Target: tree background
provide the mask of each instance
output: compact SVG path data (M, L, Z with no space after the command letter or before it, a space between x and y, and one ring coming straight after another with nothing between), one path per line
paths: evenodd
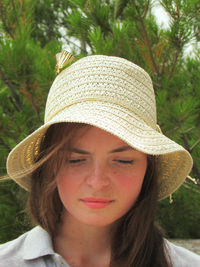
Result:
M175 238L200 238L200 211L199 207L200 199L200 57L199 43L200 39L200 2L196 0L160 0L159 2L167 13L169 17L169 27L165 28L159 26L152 11L155 1L147 0L55 0L1 0L0 5L0 156L1 163L0 175L4 175L6 171L5 167L7 154L18 142L43 123L44 107L48 91L55 76L55 54L59 52L63 46L67 45L77 58L92 54L103 54L124 57L144 68L152 78L157 99L158 122L164 134L181 144L192 154L194 161L194 166L191 176L196 178L197 186L187 180L173 196L173 204L170 204L168 199L159 202L157 217L159 223L164 229L168 237ZM0 243L14 238L32 227L26 213L25 205L27 193L10 180L0 183ZM184 50L191 42L194 44L192 53L186 56Z

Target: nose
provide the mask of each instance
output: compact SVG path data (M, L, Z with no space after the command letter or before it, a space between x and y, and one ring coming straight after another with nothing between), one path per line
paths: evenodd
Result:
M108 170L107 170L106 166L101 163L97 162L96 162L92 168L90 172L87 176L86 179L86 183L91 187L96 190L100 190L105 188L106 187L110 184L110 180L107 173Z

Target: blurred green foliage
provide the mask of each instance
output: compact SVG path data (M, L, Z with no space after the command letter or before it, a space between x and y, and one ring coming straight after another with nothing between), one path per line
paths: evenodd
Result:
M200 238L200 213L198 207L200 200L200 95L200 64L199 43L200 29L199 18L200 4L198 0L159 0L169 17L169 28L164 28L159 26L151 9L156 2L149 0L99 0L49 0L45 1L39 0L1 0L0 8L0 146L0 158L1 162L0 175L5 175L6 156L12 148L41 124L43 120L45 103L48 91L55 76L55 54L60 51L62 46L68 45L71 52L80 57L90 54L102 54L120 56L128 59L142 67L151 75L157 97L158 122L162 129L163 133L183 145L192 155L194 159L194 167L191 175L197 179L199 185L194 185L186 181L182 187L173 195L174 203L170 205L168 199L159 202L158 219L169 237ZM26 193L11 181L0 183L0 243L11 239L28 230L31 226L25 211ZM196 44L191 55L184 57L184 49L191 41Z
M185 239L200 238L200 229L199 225L200 213L199 205L200 201L200 196L199 191L195 185L188 183L181 187L177 192L173 194L173 201L170 205L168 198L164 200L159 203L159 207L157 215L157 218L160 224L165 231L166 236L173 238L180 238Z

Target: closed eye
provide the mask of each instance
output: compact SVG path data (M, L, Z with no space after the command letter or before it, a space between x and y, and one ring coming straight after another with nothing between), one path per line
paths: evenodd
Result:
M71 164L79 163L85 161L85 159L72 159L67 161Z
M116 161L123 164L133 164L134 161L132 160L114 160Z

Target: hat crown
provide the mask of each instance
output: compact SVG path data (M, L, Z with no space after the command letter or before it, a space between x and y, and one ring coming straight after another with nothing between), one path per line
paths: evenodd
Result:
M50 89L46 104L45 117L45 122L48 122L62 111L75 104L88 101L92 101L105 102L118 105L126 109L128 114L133 116L136 115L148 125L155 129L156 127L156 108L155 97L151 79L149 75L141 68L133 63L125 59L111 56L97 55L93 56L88 56L77 61L69 67L62 71L56 78Z

